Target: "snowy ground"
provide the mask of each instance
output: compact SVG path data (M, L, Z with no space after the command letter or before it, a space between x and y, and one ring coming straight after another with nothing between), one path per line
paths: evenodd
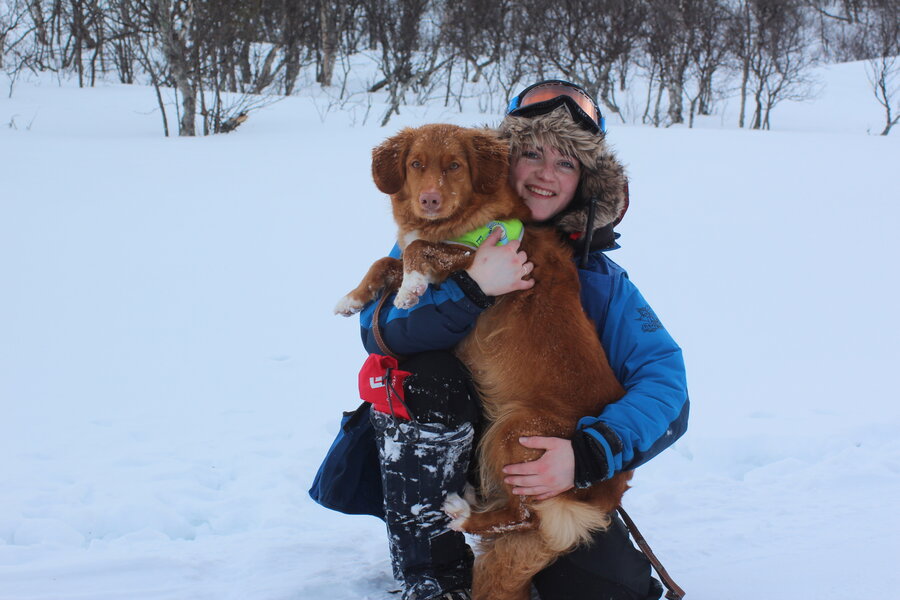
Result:
M340 411L358 405L355 375L364 357L355 322L330 315L334 303L393 242L387 202L369 180L370 149L402 125L447 120L463 124L484 123L490 116L414 109L383 130L349 113L334 112L322 123L322 103L293 97L254 115L236 134L208 139L162 139L152 91L140 87L107 86L86 90L46 83L19 83L12 98L1 98L0 137L0 582L0 600L100 599L381 599L392 585L382 524L373 518L341 516L312 504L305 491L337 428ZM632 203L614 259L625 266L685 351L694 408L690 431L680 442L640 470L625 503L676 580L697 600L900 598L900 515L900 396L889 377L900 362L897 276L900 137L877 138L881 117L859 64L823 70L823 92L814 103L776 108L772 133L734 130L731 108L686 130L614 125L609 136L632 175Z

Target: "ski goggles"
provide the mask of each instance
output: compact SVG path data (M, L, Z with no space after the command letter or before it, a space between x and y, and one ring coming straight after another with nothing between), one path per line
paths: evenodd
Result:
M605 133L605 119L591 96L580 87L572 83L561 80L548 80L531 85L510 101L507 110L507 115L515 116L530 117L548 113L562 105L566 105L571 115L581 127L595 134Z

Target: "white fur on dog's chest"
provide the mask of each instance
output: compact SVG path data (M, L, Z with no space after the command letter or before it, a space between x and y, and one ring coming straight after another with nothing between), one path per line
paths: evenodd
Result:
M405 250L408 245L414 241L420 239L420 234L418 230L414 230L406 233L401 236L398 236L398 244L401 250Z

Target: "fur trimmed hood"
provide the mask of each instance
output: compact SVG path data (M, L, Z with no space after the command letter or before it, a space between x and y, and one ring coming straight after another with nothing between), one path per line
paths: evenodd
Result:
M565 106L561 106L549 113L528 118L511 116L505 117L498 129L500 137L510 144L511 156L516 156L523 146L532 145L537 147L552 146L557 148L563 153L578 159L582 167L582 172L575 198L554 220L555 227L566 233L585 233L591 198L597 198L592 230L609 229L618 222L627 206L627 181L623 167L606 144L604 135L595 135L583 129L573 120Z

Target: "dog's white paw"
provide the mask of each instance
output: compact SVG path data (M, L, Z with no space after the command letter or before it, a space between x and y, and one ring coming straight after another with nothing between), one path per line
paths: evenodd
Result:
M416 305L419 301L419 297L425 293L428 285L428 280L423 274L415 271L404 274L403 280L394 300L394 305L400 309L408 309Z
M455 493L450 493L442 506L443 511L452 519L449 525L450 529L456 531L463 531L464 524L471 514L471 505L463 498Z
M394 302L395 307L402 309L408 309L414 306L418 303L420 294L416 294L414 291L400 289L397 293Z
M359 312L365 304L358 300L352 299L349 295L342 298L336 305L334 309L334 314L348 317Z

